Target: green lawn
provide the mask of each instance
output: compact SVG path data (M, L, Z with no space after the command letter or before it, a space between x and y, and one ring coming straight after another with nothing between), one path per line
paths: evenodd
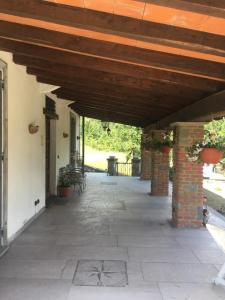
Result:
M125 162L126 160L126 153L116 152L110 151L108 152L104 151L100 151L92 148L88 146L85 146L85 165L103 170L107 170L107 158L110 156L116 156L117 159L118 157L118 162Z

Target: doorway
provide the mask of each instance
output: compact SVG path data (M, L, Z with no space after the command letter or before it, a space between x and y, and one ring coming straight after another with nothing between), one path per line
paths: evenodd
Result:
M6 183L4 180L6 174L5 159L4 150L5 152L5 128L4 124L5 116L5 98L6 76L6 66L1 60L0 62L0 253L4 250L6 245L7 245L7 221L6 214L7 216L6 195Z
M47 97L46 98L46 103L44 111L45 115L46 133L46 158L45 156L46 163L45 180L46 202L46 207L51 201L51 196L53 196L57 194L56 187L56 121L58 117L56 113L55 103L51 98Z

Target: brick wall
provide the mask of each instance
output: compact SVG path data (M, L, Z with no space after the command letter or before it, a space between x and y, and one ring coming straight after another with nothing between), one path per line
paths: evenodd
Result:
M147 150L144 148L142 148L141 153L141 174L140 178L143 180L150 180L151 178L151 150Z
M151 176L151 195L158 196L166 196L168 195L169 175L169 156L170 155L161 153L160 151L152 150L152 155ZM156 139L161 139L163 131L155 131L152 133Z
M185 148L191 145L197 141L201 141L204 134L203 125L200 123L179 123L175 125L174 134L175 139L174 154L174 170L173 193L172 207L173 211L173 222L178 227L198 227L202 226L202 217L203 179L203 167L202 163L190 162L187 158Z

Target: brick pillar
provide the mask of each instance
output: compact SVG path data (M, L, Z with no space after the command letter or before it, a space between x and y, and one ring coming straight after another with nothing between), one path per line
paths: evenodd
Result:
M141 149L141 174L140 179L143 180L150 180L151 178L151 150L149 149L150 150L146 149L142 144ZM142 137L142 141L147 135L147 134L143 134Z
M156 196L168 196L169 175L169 156L168 154L164 154L157 150L152 150L151 153L152 153L151 174L151 195ZM164 131L158 130L156 130L152 132L153 138L160 139L162 139L162 134L163 136Z
M194 143L203 139L204 133L203 123L176 123L174 126L174 137L175 141L174 150L174 169L173 192L172 206L173 212L172 214L173 222L177 227L198 227L202 226L202 209L203 187L203 163L191 162L187 159L185 148L190 146Z

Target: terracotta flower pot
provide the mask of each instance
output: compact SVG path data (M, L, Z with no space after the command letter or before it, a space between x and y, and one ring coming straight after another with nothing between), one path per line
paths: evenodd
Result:
M170 152L171 148L168 146L161 146L160 150L163 154L167 154L167 156Z
M204 148L200 153L199 155L201 160L205 163L210 164L216 164L221 160L223 156L223 152L218 150L215 148Z
M72 187L58 187L58 192L60 197L70 197L72 194Z

